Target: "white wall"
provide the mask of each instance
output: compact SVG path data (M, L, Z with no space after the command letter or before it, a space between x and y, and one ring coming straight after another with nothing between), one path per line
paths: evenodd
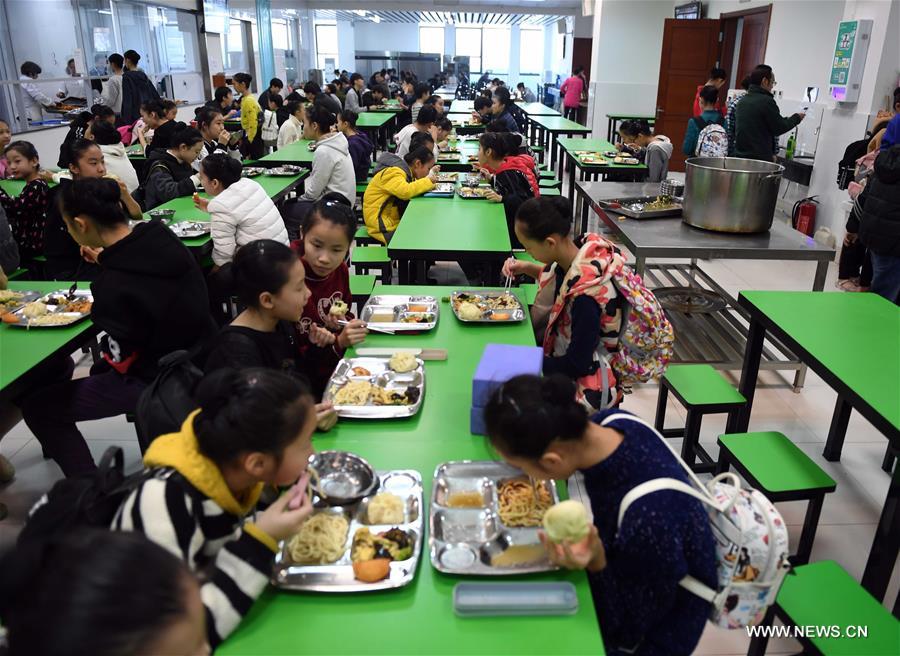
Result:
M353 72L355 64L355 32L353 24L349 21L337 21L338 45L339 52L338 55L337 69L344 69ZM330 80L325 81L330 83Z
M42 68L41 78L55 78L66 77L65 69L67 60L71 58L77 46L74 24L75 18L71 2L67 0L44 0L38 3L31 0L11 0L5 3L13 49L16 57L14 64L17 79L20 65L27 60L35 62ZM45 83L45 91L52 97L59 88L59 83Z
M377 24L367 21L358 21L354 23L355 39L355 47L357 51L385 51L418 52L419 47L418 24L384 23Z
M674 16L673 2L669 0L650 0L639 2L628 0L598 0L595 8L593 37L594 41L590 90L594 136L605 136L607 129L607 114L615 113L654 114L656 103L664 19Z

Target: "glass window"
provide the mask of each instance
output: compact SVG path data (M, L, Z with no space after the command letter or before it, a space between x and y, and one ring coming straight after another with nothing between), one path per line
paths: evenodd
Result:
M243 26L243 21L233 19L229 19L226 33L222 35L223 63L226 75L232 75L239 72L246 71L248 67L248 59L245 54L248 50L248 44L245 43L246 32Z
M78 4L79 17L82 33L82 40L88 73L92 76L108 75L106 57L115 52L122 53L117 47L115 41L115 30L113 24L113 15L110 0L81 0Z
M524 75L540 75L544 65L544 34L542 28L526 28L522 27L520 31L520 73Z
M287 20L282 19L272 19L272 31L273 49L278 50L286 50L290 49L290 43Z
M440 55L444 55L444 30L443 26L419 26L419 51L422 53L435 53Z
M470 74L481 74L482 70L482 57L481 28L467 28L457 27L455 31L456 43L456 56L468 56L470 59Z
M482 30L483 46L483 66L485 71L489 71L493 74L507 74L509 70L510 32L510 27L486 27Z
M159 72L159 62L156 58L151 25L151 20L155 24L157 20L157 13L156 8L141 4L126 2L119 2L115 5L120 29L120 43L128 45L123 50L133 49L141 55L140 68L149 76Z
M336 24L327 24L321 23L315 25L317 62L318 67L323 70L326 66L326 59L332 59L335 66L337 65L339 48L338 47L338 37Z

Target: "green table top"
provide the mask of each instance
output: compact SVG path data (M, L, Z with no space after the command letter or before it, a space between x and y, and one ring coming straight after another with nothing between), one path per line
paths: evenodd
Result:
M587 169L610 169L635 170L647 169L646 164L638 164L634 165L609 163L605 164L587 164L580 161L574 154L575 151L580 151L584 150L600 152L615 151L616 147L605 139L573 137L559 137L558 142L566 152L572 154L577 167Z
M773 324L810 355L815 362L801 356L802 360L816 370L827 372L868 405L894 429L900 432L900 308L874 293L843 294L839 293L807 292L743 291L740 295L740 303L753 317Z
M0 393L34 367L65 348L75 349L73 342L79 342L93 326L89 318L67 327L40 328L25 329L4 324L0 325ZM54 281L10 281L9 289L20 291L36 291L47 293L69 288L72 282ZM89 283L82 283L78 286L82 289L89 289Z
M280 164L285 163L306 166L311 166L313 158L314 152L309 150L308 146L311 140L301 139L261 158L259 161L262 164Z
M580 133L587 134L591 132L592 128L580 124L574 121L562 117L558 115L533 115L529 118L535 123L544 129L550 132L569 133Z
M379 128L393 120L395 114L384 112L363 112L358 115L357 124L357 128Z
M10 196L14 197L21 194L26 184L24 180L16 179L2 179L0 182L0 187ZM47 183L51 188L57 186L56 182L51 181Z
M561 116L558 111L539 102L533 102L531 103L516 103L516 105L519 109L530 117L547 116Z
M371 594L323 594L286 592L268 588L235 632L216 652L223 655L252 654L341 654L380 653L389 645L392 654L604 654L587 581L581 572L556 572L539 575L502 577L506 580L567 580L576 585L580 610L572 617L504 617L465 619L455 616L452 606L453 587L460 581L487 581L483 578L442 575L429 564L427 535L414 581L404 588ZM411 468L421 472L426 495L423 513L427 513L434 469L442 462L463 459L496 459L483 437L470 435L468 426L472 376L486 344L496 342L524 345L534 345L530 323L483 326L459 323L447 304L442 302L440 319L435 330L418 335L368 335L364 346L437 347L448 349L447 361L425 362L427 383L426 399L417 417L380 421L341 421L331 432L314 436L316 450L336 449L357 452L378 469ZM454 287L376 287L373 292L423 294L446 297Z
M448 253L474 254L509 253L511 248L503 205L480 199L465 200L456 195L452 198L415 198L410 202L388 247L389 255L393 258L406 256Z

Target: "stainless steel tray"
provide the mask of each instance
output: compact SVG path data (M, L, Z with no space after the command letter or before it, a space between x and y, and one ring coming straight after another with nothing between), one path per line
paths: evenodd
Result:
M271 583L278 588L290 590L324 592L362 592L398 588L407 585L413 580L421 554L423 537L423 490L421 474L414 470L377 471L381 483L376 492L389 492L402 498L405 504L405 521L399 524L383 525L368 525L366 513L370 496L351 506L328 508L318 508L316 512L344 513L350 524L344 554L337 562L325 565L300 565L292 562L286 548L286 542L282 544L274 565ZM350 551L355 531L365 526L374 534L398 527L412 536L414 545L412 557L403 561L392 561L390 574L386 579L373 583L366 583L355 579L350 558Z
M372 323L374 328L378 328L395 332L418 332L431 330L436 326L439 319L439 304L434 296L385 295L376 295L369 298L360 313L360 319L368 323ZM431 320L418 323L404 320L414 315L425 315ZM425 308L420 310L416 308Z
M211 226L210 222L198 222L187 221L169 224L170 229L180 238L194 238L209 234L211 230Z
M32 290L3 290L12 292L15 296L5 301L0 300L0 315L8 313L12 314L26 304L39 298L42 294L38 291Z
M293 177L301 173L301 167L292 165L284 165L263 170L268 175L278 177Z
M500 520L497 492L500 482L524 477L523 472L505 463L493 461L458 461L441 464L435 470L431 498L429 530L429 546L431 563L436 570L450 574L499 576L549 571L559 569L545 556L531 564L507 567L491 566L491 558L512 546L541 545L538 535L539 527L506 527ZM485 505L481 508L451 508L447 506L448 497L454 493L469 491L481 493ZM558 492L554 481L542 481L556 504L559 500Z
M455 183L457 180L460 174L456 172L440 172L437 176L437 183Z
M664 209L644 209L644 205L657 199L657 196L643 196L639 197L617 198L597 200L597 205L602 209L634 218L655 218L681 216L682 212L681 202L674 198L672 202L678 206Z
M423 402L425 394L425 371L423 362L416 358L417 368L409 372L397 373L389 369L389 357L356 357L341 359L326 386L323 402L333 401L336 394L343 386L354 381L363 381L388 390L401 392L410 387L418 389L418 397L413 404L405 405L376 405L370 401L365 405L341 405L335 404L334 408L339 417L366 419L379 419L408 417L417 414Z
M452 311L459 321L466 323L484 323L488 324L501 323L515 323L523 321L525 317L525 311L520 301L516 295L509 292L480 290L459 290L451 293L450 302ZM483 313L481 319L463 319L458 312L458 306L463 302L473 302L482 309ZM500 298L507 295L516 303L509 308L490 308L490 299ZM509 314L511 318L495 318L503 314Z
M461 198L465 199L484 200L486 197L486 193L491 189L490 185L479 184L474 186L464 185L457 186L457 193Z
M57 303L53 301L62 300L69 294L69 289L62 289L37 297L32 297L29 302L39 301L46 304L48 311L45 316L62 317L61 323L46 324L34 323L35 319L29 319L24 315L25 305L10 313L18 318L18 322L8 324L8 325L32 329L57 328L69 326L90 316L90 311L84 312L68 312L64 303ZM90 290L76 290L74 293L76 302L86 300L93 303L93 297Z
M252 178L266 173L266 169L261 167L244 167L241 173L242 177Z
M426 193L425 196L436 197L434 196L452 197L455 192L455 183L451 182L437 182L432 190Z

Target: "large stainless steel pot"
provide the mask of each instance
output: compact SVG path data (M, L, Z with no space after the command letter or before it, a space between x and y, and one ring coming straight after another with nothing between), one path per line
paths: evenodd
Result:
M709 230L733 233L755 233L768 231L772 224L779 188L784 167L771 162L729 157L724 158L699 157L687 159L683 208L683 221L690 225Z

